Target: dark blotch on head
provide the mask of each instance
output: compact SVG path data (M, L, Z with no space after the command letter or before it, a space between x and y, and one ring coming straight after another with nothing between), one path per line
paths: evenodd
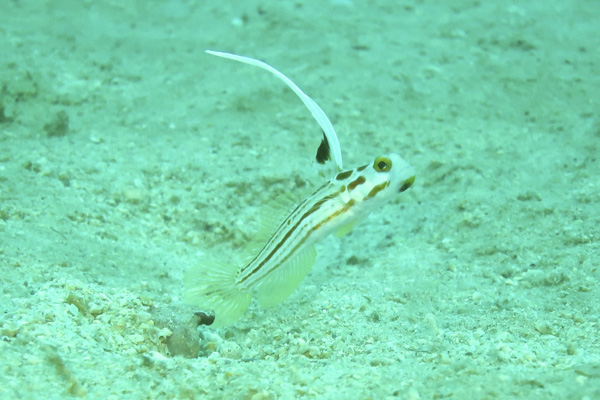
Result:
M415 180L415 178L414 176L404 181L402 185L399 190L399 192L402 192L406 190L412 186Z
M357 179L348 184L348 190L350 191L357 187L357 186L366 182L366 180L364 176L359 176Z

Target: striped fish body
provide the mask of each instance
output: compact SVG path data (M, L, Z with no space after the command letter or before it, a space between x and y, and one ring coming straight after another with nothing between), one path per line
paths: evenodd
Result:
M313 244L333 232L345 233L359 220L413 184L415 177L414 169L397 154L378 156L373 163L339 173L298 204L286 218L280 223L261 249L244 267L208 260L190 271L186 277L186 300L207 310L212 309L215 314L215 326L226 326L236 321L247 309L255 292L262 307L268 307L281 303L294 291L313 266L316 254Z

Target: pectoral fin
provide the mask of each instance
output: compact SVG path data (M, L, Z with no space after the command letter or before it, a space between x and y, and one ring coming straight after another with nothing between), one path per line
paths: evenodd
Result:
M350 232L353 229L357 222L358 221L354 220L347 224L340 227L336 232L336 236L339 237L343 236Z

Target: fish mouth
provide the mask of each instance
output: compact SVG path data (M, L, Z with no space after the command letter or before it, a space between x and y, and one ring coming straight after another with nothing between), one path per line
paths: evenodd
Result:
M404 181L400 187L399 190L400 193L405 191L410 188L413 184L415 180L415 176L413 175Z

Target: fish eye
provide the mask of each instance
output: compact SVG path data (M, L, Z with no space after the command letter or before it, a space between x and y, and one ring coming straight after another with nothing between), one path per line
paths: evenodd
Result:
M384 156L380 156L376 158L374 162L373 167L377 172L387 172L391 170L392 164L391 160L387 157Z

